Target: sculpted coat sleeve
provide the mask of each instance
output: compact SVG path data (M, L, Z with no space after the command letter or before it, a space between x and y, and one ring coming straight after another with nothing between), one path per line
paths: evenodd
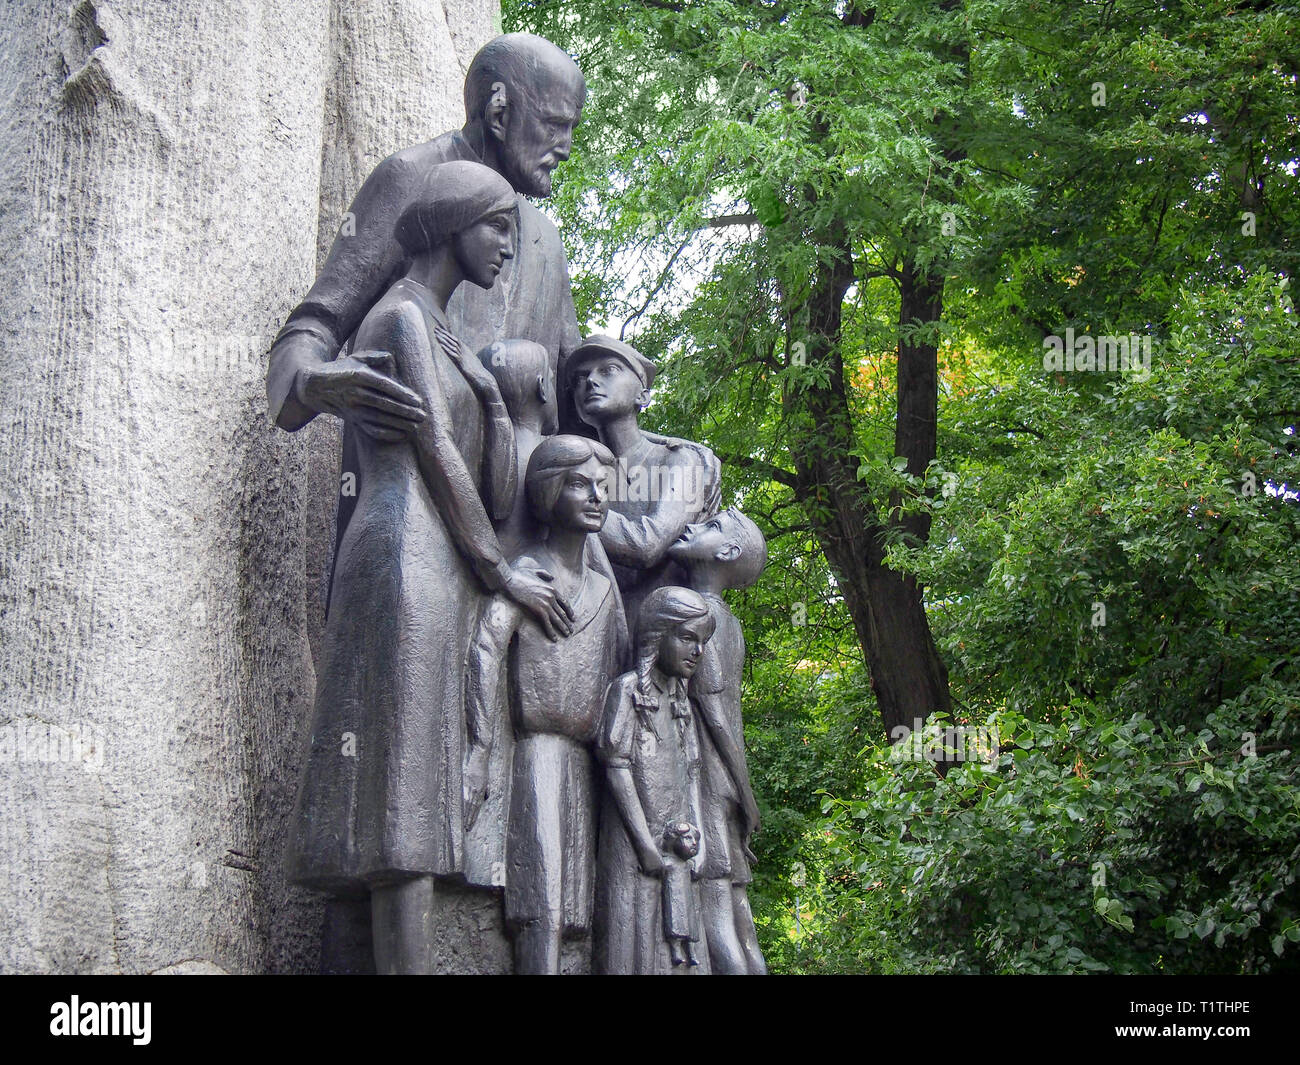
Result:
M503 668L510 642L522 617L518 607L499 595L494 597L480 621L470 652L466 680L467 734L471 747L491 748L508 712L501 688Z
M288 430L298 429L316 415L295 396L295 382L300 368L333 359L368 311L377 302L400 263L400 248L391 237L411 182L410 165L396 155L381 162L366 180L350 207L348 224L341 229L315 283L277 338L271 352L267 378L268 406L278 426Z
M599 537L611 562L636 569L648 569L662 560L669 546L681 536L688 524L710 515L708 509L714 496L712 471L701 455L706 452L716 466L712 451L695 444L682 444L670 448L671 464L680 476L666 478L670 490L659 494L645 515L628 516L611 509ZM651 468L650 477L655 477L656 471ZM699 476L698 486L693 478Z
M468 748L464 779L465 824L467 829L473 828L488 793L491 751L500 741L504 729L509 728L509 708L503 683L510 642L522 618L519 608L500 594L493 598L479 623L469 654L466 673L465 701Z
M566 283L560 287L560 327L559 331L556 385L558 413L558 432L579 435L591 435L591 429L578 418L568 385L567 364L573 352L581 343L582 334L577 322L571 287L568 283L569 274L567 260L557 234L559 260L563 267L563 276Z

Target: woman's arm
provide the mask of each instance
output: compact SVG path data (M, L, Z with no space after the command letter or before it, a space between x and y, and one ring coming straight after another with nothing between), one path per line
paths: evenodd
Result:
M443 394L431 376L432 351L422 312L406 301L384 302L366 319L357 335L357 348L391 351L399 377L422 401L427 416L410 430L422 477L459 550L471 562L480 580L492 591L501 591L533 614L552 639L571 632L572 611L551 585L551 574L514 571L506 561L473 478L452 436L452 417Z

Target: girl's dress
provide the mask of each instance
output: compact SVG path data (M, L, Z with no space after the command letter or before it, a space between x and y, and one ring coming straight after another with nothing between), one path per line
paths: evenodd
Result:
M668 823L682 821L699 826L698 780L700 753L697 729L683 682L671 677L665 686L651 681L653 700L642 700L636 693L636 673L626 673L612 684L597 750L598 758L608 768L629 767L652 838L659 842ZM662 879L645 874L613 798L606 787L598 850L595 971L611 974L708 974L707 952L701 942L696 952L701 965L673 965L664 931ZM693 912L700 912L699 884L693 880L689 887Z

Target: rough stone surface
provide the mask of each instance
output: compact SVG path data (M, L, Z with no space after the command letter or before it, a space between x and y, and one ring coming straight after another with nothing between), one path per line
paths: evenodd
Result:
M269 338L307 288L347 202L367 170L392 150L459 124L462 69L493 28L492 0L237 0L32 1L7 5L0 23L0 362L0 907L0 972L299 972L317 967L320 902L283 884L280 855L314 683L309 638L317 633L338 458L319 442L328 426L291 436L268 425L263 378Z

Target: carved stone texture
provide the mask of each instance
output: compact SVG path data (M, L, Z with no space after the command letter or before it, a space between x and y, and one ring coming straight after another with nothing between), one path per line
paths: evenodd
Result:
M287 888L281 866L301 728L311 704L302 444L268 427L263 401L265 354L275 330L314 274L317 222L338 178L325 159L335 104L362 141L360 95L380 99L400 144L459 121L459 73L488 34L495 5L481 0L216 4L202 0L35 0L6 6L0 21L0 216L0 361L3 365L0 525L0 729L24 746L0 757L0 971L15 972L285 971L314 968L321 907L304 892Z

